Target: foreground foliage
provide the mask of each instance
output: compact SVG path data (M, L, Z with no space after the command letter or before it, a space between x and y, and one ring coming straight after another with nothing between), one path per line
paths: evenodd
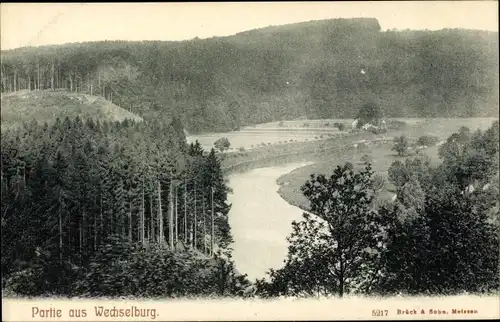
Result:
M224 285L232 283L227 276L236 276L230 257L231 235L227 217L230 206L226 201L229 189L225 183L218 157L213 150L206 154L197 143L187 146L181 124L175 118L172 123L153 122L133 123L128 121L112 123L77 119L72 120L68 118L41 126L34 122L2 133L1 203L2 253L2 285L20 294L29 295L59 294L66 295L155 295L172 296L213 293L219 284L218 254L224 254ZM223 293L234 286L224 286Z
M478 131L472 135L464 127L451 136L439 151L443 161L438 168L432 168L427 160L419 158L403 162L395 161L389 172L389 177L397 189L397 197L394 203L388 203L376 209L372 206L373 177L369 164L356 175L346 166L336 168L331 176L312 175L302 188L304 195L311 203L310 213L304 213L304 221L293 223L293 231L289 238L288 256L282 268L269 271L268 278L257 281L257 294L266 297L287 295L300 296L323 295L335 295L342 296L346 293L379 294L420 294L424 295L497 292L500 288L500 266L498 166L498 121L485 132Z

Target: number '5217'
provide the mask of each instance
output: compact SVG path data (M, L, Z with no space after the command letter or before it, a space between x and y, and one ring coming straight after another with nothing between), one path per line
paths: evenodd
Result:
M388 310L372 310L372 316L387 316L388 314Z

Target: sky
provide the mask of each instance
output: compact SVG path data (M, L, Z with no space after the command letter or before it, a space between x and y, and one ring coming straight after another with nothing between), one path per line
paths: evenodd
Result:
M403 2L389 1L365 2L293 2L243 3L239 2L227 3L59 3L0 3L0 28L1 49L6 50L20 47L104 40L179 40L231 35L242 31L274 25L279 25L305 21L338 18L369 17L377 18L383 30L392 29L423 29L434 30L446 28L460 28L498 31L498 1L407 1Z

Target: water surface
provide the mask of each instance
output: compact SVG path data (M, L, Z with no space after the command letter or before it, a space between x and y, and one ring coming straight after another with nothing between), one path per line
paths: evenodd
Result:
M266 272L271 268L277 269L281 267L286 256L288 244L286 238L291 232L291 222L302 218L302 210L289 204L277 194L279 186L276 182L277 178L295 169L310 164L304 162L256 169L243 173L235 173L229 176L229 186L233 189L233 193L228 195L229 201L232 205L229 215L229 222L234 240L233 249L233 257L237 270L242 273L246 273L251 281L257 278L264 277Z

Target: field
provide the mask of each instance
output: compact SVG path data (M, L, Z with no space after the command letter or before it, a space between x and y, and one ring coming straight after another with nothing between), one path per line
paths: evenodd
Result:
M215 141L222 137L227 137L231 143L230 152L242 148L246 150L254 149L260 146L268 145L285 144L293 142L301 142L316 141L336 136L342 133L327 120L302 120L300 121L290 121L267 123L244 127L240 131L236 131L223 133L213 133L188 136L188 142L192 142L198 140L204 149L211 149ZM347 124L346 120L341 121Z
M264 146L274 146L300 142L320 141L346 135L351 129L352 119L339 119L305 120L299 120L264 123L245 127L238 131L219 133L212 133L192 135L187 137L189 143L198 140L204 149L208 150L212 148L215 141L222 137L227 137L232 145L228 152L235 151L241 148L248 150L260 148ZM435 118L431 119L415 118L394 118L390 120L405 122L406 126L400 129L391 130L386 135L390 137L403 134L410 137L417 137L423 134L433 135L444 139L459 128L461 126L466 126L472 129L480 128L485 129L492 124L495 118ZM346 127L346 132L340 132L334 125L334 123L343 123Z
M398 156L391 150L392 144L386 143L373 146L364 151L352 150L345 153L334 155L327 161L322 161L299 168L279 178L277 182L280 186L278 193L291 204L298 206L304 209L308 209L308 201L301 193L300 188L310 177L311 173L330 175L336 166L342 166L347 162L351 162L356 170L365 166L361 159L365 154L371 157L372 161L372 167L375 172L383 175L385 182L384 188L379 194L379 200L390 200L394 193L394 188L391 183L387 180L387 172L392 162L396 160L403 160L404 158ZM433 164L437 164L439 161L437 154L437 147L432 147L425 150L424 153L429 156Z

